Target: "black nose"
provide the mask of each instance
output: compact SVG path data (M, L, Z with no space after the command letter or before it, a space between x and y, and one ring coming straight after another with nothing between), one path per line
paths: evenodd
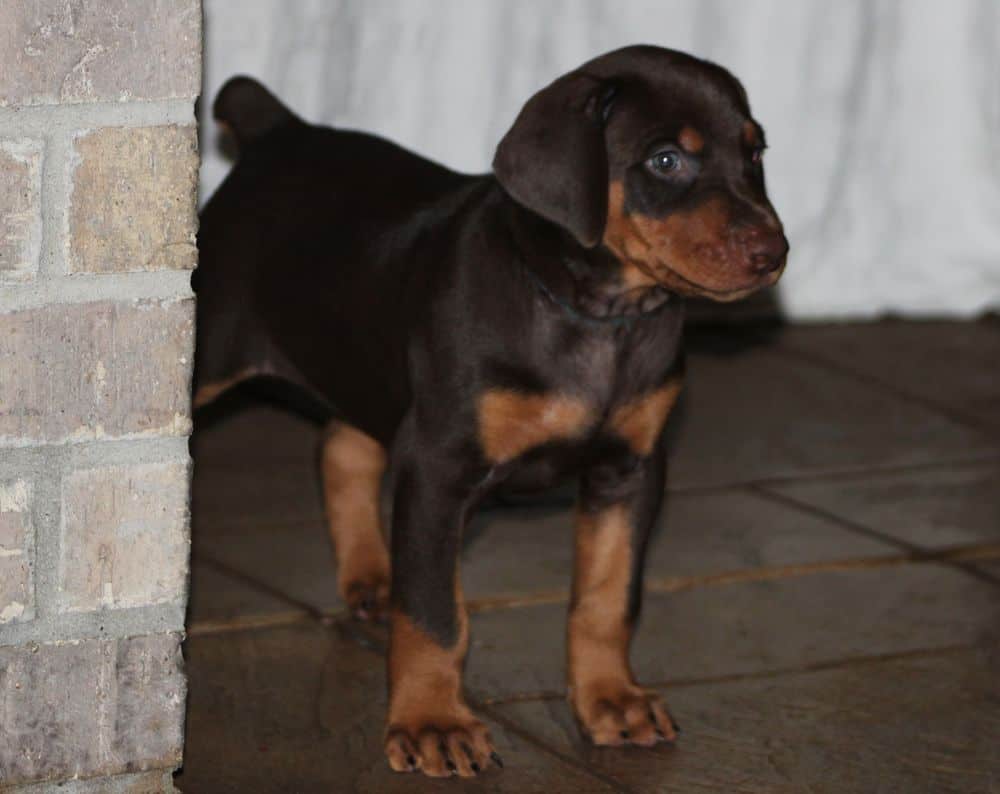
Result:
M751 269L759 275L764 275L775 271L781 268L785 261L789 246L783 234L774 232L761 235L755 235L749 247L748 253Z

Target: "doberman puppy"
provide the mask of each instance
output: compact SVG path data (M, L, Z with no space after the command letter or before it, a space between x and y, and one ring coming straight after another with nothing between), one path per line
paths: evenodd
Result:
M663 703L636 683L627 656L639 609L645 547L664 495L664 425L682 387L682 298L696 295L729 302L777 282L789 247L763 184L763 130L752 117L742 85L723 68L676 51L635 45L599 57L556 80L529 100L497 148L492 174L460 175L374 136L308 125L248 77L232 79L219 93L213 113L235 133L240 160L202 213L195 406L253 375L274 375L307 391L329 408L331 418L322 453L322 474L342 596L360 618L387 613L390 623L385 751L393 770L469 776L500 762L486 730L463 700L461 674L470 636L457 563L464 526L475 506L496 488L536 488L573 475L580 483L567 646L569 697L583 731L598 745L652 745L677 735ZM393 496L390 555L379 527L379 488L388 465Z

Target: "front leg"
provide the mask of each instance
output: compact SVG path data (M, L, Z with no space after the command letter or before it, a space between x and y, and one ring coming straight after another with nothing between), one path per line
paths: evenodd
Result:
M575 534L575 569L568 627L568 663L569 697L576 716L585 733L598 745L620 745L630 743L649 747L660 740L674 741L677 729L657 695L642 689L637 683L629 665L629 647L641 602L644 555L649 534L660 510L665 479L665 455L661 441L645 456L623 453L622 458L587 472L582 480Z
M461 674L468 645L468 624L458 570L458 558L465 515L475 497L480 473L470 466L463 467L457 456L431 452L417 444L406 443L397 466L392 541L391 629L388 659L389 706L384 747L391 767L397 771L417 771L437 778L450 775L473 776L493 763L501 764L485 727L473 714L463 699Z

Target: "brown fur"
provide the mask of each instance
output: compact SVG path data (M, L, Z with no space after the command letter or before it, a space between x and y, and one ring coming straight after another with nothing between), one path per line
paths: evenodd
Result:
M741 269L738 248L730 239L728 210L721 199L711 199L691 210L673 213L662 220L626 211L622 182L611 182L609 193L609 211L603 244L623 263L623 279L631 286L660 284L683 295L700 295L723 301L735 300L759 288Z
M504 463L514 459L531 449L551 441L574 438L583 433L593 420L593 409L578 398L566 395L531 395L504 389L489 390L480 397L478 406L479 438L485 457L493 463Z
M680 378L674 378L662 387L618 408L612 413L610 424L613 431L626 440L633 452L639 456L646 457L651 453L669 414L677 400L680 393L682 382Z
M338 564L338 580L340 593L354 613L373 618L388 599L389 579L389 555L382 535L379 511L379 495L382 475L386 466L386 454L382 446L368 435L346 424L334 422L328 429L323 445L321 466L329 532L335 547Z
M676 736L673 724L658 697L641 689L636 683L627 660L632 628L627 619L628 591L631 572L633 528L628 506L615 505L595 513L581 512L577 518L575 567L567 646L568 654L569 698L580 724L593 741L600 745L620 745L627 741L646 746L655 744L659 737L672 739Z
M461 690L461 671L468 644L468 621L462 600L460 586L456 584L460 631L458 640L452 648L443 648L401 612L393 611L388 664L390 699L384 745L391 767L397 771L413 771L417 768L430 776L443 777L450 775L449 760L460 776L469 777L490 765L493 749L488 730L473 714L464 701Z

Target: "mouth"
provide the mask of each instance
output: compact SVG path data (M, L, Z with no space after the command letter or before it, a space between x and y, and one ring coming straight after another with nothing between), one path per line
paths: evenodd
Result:
M657 280L664 288L674 290L682 289L683 293L691 297L703 297L721 303L735 302L760 290L774 285L780 279L785 267L784 262L781 267L761 277L755 278L747 284L729 289L719 289L706 286L690 279L668 266L664 270L671 275L669 279L658 278Z

